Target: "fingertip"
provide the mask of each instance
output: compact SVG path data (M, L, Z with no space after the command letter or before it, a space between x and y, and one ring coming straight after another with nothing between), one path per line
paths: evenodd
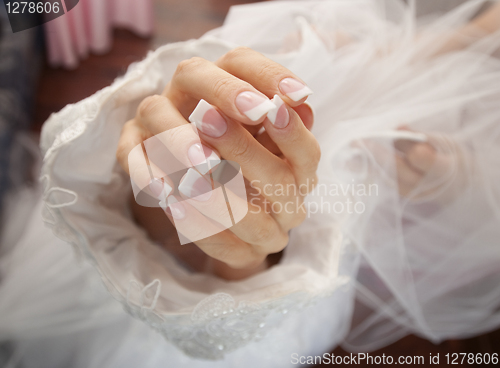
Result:
M305 83L295 78L288 77L283 79L279 82L279 88L280 92L290 100L292 106L303 103L313 92Z
M174 196L169 196L166 203L164 202L165 207L164 210L169 216L173 217L174 220L183 220L186 216L186 209L182 203L182 201L180 201Z
M235 103L236 107L241 114L245 116L251 121L251 125L256 125L262 123L268 113L275 108L274 103L264 95L259 93L256 93L252 91L243 91L237 95L235 99Z
M289 125L290 119L290 114L286 105L284 101L276 93L272 101L275 107L270 111L268 112L267 117L272 124L275 128L282 129Z
M169 185L166 181L161 179L153 178L149 183L149 189L154 196L161 201L166 198L170 195L173 189L171 185Z

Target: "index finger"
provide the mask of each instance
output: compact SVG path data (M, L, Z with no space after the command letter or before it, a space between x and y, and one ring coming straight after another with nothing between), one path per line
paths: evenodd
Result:
M285 67L273 61L256 51L246 47L239 47L230 51L220 58L215 64L224 70L238 78L249 83L270 98L277 94L289 105L293 107L297 106L306 101L307 97L313 93L306 83Z

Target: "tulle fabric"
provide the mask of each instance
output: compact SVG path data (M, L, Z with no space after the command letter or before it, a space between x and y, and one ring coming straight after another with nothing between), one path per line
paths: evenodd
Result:
M317 112L314 132L322 147L323 160L319 173L321 181L347 190L347 196L327 199L323 191L309 197L312 202L352 200L366 205L362 214L342 212L335 215L333 221L341 223L344 235L352 239L360 253L361 261L357 281L357 306L354 312L352 329L343 344L348 350L365 351L380 348L410 333L415 333L436 342L449 338L466 337L496 328L500 324L499 202L500 92L499 32L487 36L480 30L455 38L449 35L466 24L486 3L482 1L470 1L448 13L416 19L414 15L419 2L402 3L393 1L367 2L358 1L351 2L269 3L267 8L235 7L229 18L230 26L218 30L224 38L269 52L280 38L287 40L286 49L292 53L307 47L317 46L305 59L297 58L285 64L305 79L316 93L310 100ZM395 158L402 155L394 147L394 142L403 137L400 127L427 134L439 157L423 179L405 197L399 194ZM293 22L281 23L272 17L280 6L302 26L302 34L293 36ZM374 186L374 192L348 190Z
M465 337L493 329L500 324L499 180L500 176L500 90L499 33L450 40L448 35L468 22L485 2L471 1L449 13L416 19L414 1L339 1L275 2L232 7L224 26L195 41L164 46L130 69L126 76L95 95L52 116L43 129L42 146L45 156L42 177L44 188L43 218L59 237L72 244L79 255L88 260L98 272L111 295L125 306L125 310L144 323L107 309L108 297L94 295L94 306L78 302L83 311L71 316L78 321L90 311L97 311L88 320L93 332L75 322L66 324L53 305L41 310L51 323L43 325L50 337L58 322L69 329L46 344L45 350L57 349L62 342L79 341L90 360L86 366L100 366L103 350L109 366L159 366L166 357L177 366L290 367L290 353L320 354L342 341L346 349L368 351L386 345L411 332L438 342L444 339ZM253 278L233 283L191 273L149 241L143 232L133 224L124 199L130 194L126 178L117 166L114 155L121 127L134 113L139 101L147 95L161 92L179 61L195 55L213 60L237 45L251 46L296 72L316 93L309 99L316 112L313 132L323 148L318 189L308 197L309 218L291 234L291 241L280 264ZM417 139L424 132L440 158L408 194L400 195L396 159L403 156L394 144ZM128 342L110 340L97 346L69 336L105 336L106 323L114 323L108 312L122 321L117 328ZM67 305L71 280L58 287L59 273L47 273L45 297ZM222 303L246 312L240 332L232 336L234 319L212 315ZM54 241L40 237L45 252L54 252ZM10 337L22 336L14 323L9 325ZM202 359L224 359L216 363L188 358L184 353ZM72 263L62 253L52 262ZM82 282L95 271L90 268L79 276ZM238 341L242 331L250 334L249 342ZM36 276L26 268L21 268L26 280ZM27 308L24 321L38 315ZM0 315L7 316L11 311L0 304ZM153 329L161 333L171 343L163 343ZM358 203L357 207L347 210L347 202ZM27 261L12 261L9 268ZM25 348L35 356L37 350Z
M331 343L338 343L338 337L345 335L349 320L329 318L333 309L337 315L349 316L352 308L348 301L353 298L346 284L343 289L344 297L339 293L320 300L303 313L298 313L291 308L286 323L266 334L265 338L250 342L243 348L226 354L222 360L200 360L187 356L148 325L126 313L121 305L107 291L94 267L79 256L65 241L55 238L39 215L44 205L33 191L21 190L14 199L18 205L7 209L12 210L7 232L2 239L2 245L8 249L2 255L0 266L1 283L0 292L0 342L15 341L14 352L6 367L18 366L38 368L102 368L149 368L166 367L223 368L246 367L257 363L261 367L288 367L291 353L320 353L331 348ZM31 217L23 234L17 231L22 220ZM325 322L331 327L324 330Z
M85 58L90 52L99 53L107 52L112 47L112 28L116 26L126 28L142 36L150 36L153 30L153 5L151 0L80 0L76 6L63 15L45 24L45 29L48 61L51 66L57 67L61 66L70 69L77 67L80 60Z

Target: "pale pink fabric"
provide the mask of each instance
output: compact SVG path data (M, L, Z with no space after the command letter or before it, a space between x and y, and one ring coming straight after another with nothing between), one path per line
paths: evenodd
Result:
M142 36L149 36L153 30L153 7L152 0L80 0L78 5L64 15L45 24L48 61L51 66L61 66L67 68L74 68L78 66L79 60L85 58L90 52L97 53L106 53L112 46L112 27L117 26L127 28Z

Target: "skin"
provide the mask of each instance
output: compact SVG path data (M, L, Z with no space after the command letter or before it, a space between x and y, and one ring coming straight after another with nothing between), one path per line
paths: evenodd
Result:
M229 129L222 137L214 138L199 132L203 144L213 149L223 158L240 163L247 179L266 183L299 185L305 182L311 183L310 191L316 181L316 170L320 157L320 150L316 140L309 131L313 123L313 114L305 99L296 102L291 100L279 90L278 84L285 77L300 79L284 67L247 48L238 48L226 54L215 63L199 58L193 58L180 63L172 80L161 95L148 97L140 104L135 118L124 125L117 152L118 161L125 171L129 173L128 156L132 148L154 135L176 126L188 123L187 119L201 97L214 105L227 121ZM171 216L159 208L148 208L140 206L131 198L130 206L138 224L144 227L152 239L160 243L195 270L212 273L230 280L242 279L260 272L276 262L278 258L269 256L281 251L288 242L288 231L304 220L305 213L279 214L270 212L258 214L249 213L239 224L228 230L197 242L180 246ZM420 143L399 140L394 143L399 155L395 156L399 191L402 196L408 195L436 164L445 166L452 158L436 151L433 144L438 137L429 137L428 142ZM264 117L255 123L239 112L234 103L236 96L243 91L261 92L271 99L276 93L285 101L290 117L290 123L285 129L277 129ZM464 42L500 30L500 4L497 4L449 37L440 53L452 51L467 46ZM291 197L281 198L272 196L259 202L260 207L265 208L264 200L271 202L295 200ZM373 147L374 152L382 156L386 153L377 151L377 147ZM266 129L263 134L256 135L262 126Z
M479 39L500 30L500 3L497 3L480 14L465 26L451 33L442 35L444 43L436 53L438 55L457 50L463 49Z
M470 25L466 26L464 30L468 30L475 27L479 28L483 30L487 33L492 33L498 31L500 28L500 3L497 3L485 12L473 20Z
M313 188L317 180L316 171L321 154L317 141L309 130L313 123L312 110L304 103L306 98L295 102L279 91L279 82L286 77L301 80L284 67L247 48L237 48L226 54L215 63L199 58L193 58L180 63L172 79L161 95L148 97L139 106L135 118L124 125L117 152L117 159L125 171L129 173L128 155L134 147L152 136L173 128L188 124L187 118L201 97L214 106L226 121L228 128L222 136L215 138L198 131L202 143L216 152L224 159L239 162L246 180L255 184L255 189L262 194L248 206L259 206L262 211L249 211L243 219L229 229L194 243L207 257L193 247L177 246L173 251L195 268L211 272L228 279L238 279L250 276L268 267L268 255L280 252L288 244L288 231L299 225L305 218L305 211L294 211L290 213L269 211L269 207L275 203L302 202L305 194ZM276 94L280 95L286 105L290 119L286 127L278 129L265 116L255 123L239 112L234 103L237 95L245 90L263 94L270 98ZM174 229L166 224L170 215L165 216L162 210L141 207L132 202L131 207L138 223L145 227L152 238L172 249ZM197 216L195 210L205 214L215 205L211 198L206 202L195 203L196 209L186 204L186 210L196 221L176 222L177 228L184 234L189 233L194 222L203 222L203 217ZM307 191L278 195L264 191L264 186L269 183L275 186L308 185ZM187 152L187 147L175 147L180 152ZM257 136L255 135L263 125L265 132Z

